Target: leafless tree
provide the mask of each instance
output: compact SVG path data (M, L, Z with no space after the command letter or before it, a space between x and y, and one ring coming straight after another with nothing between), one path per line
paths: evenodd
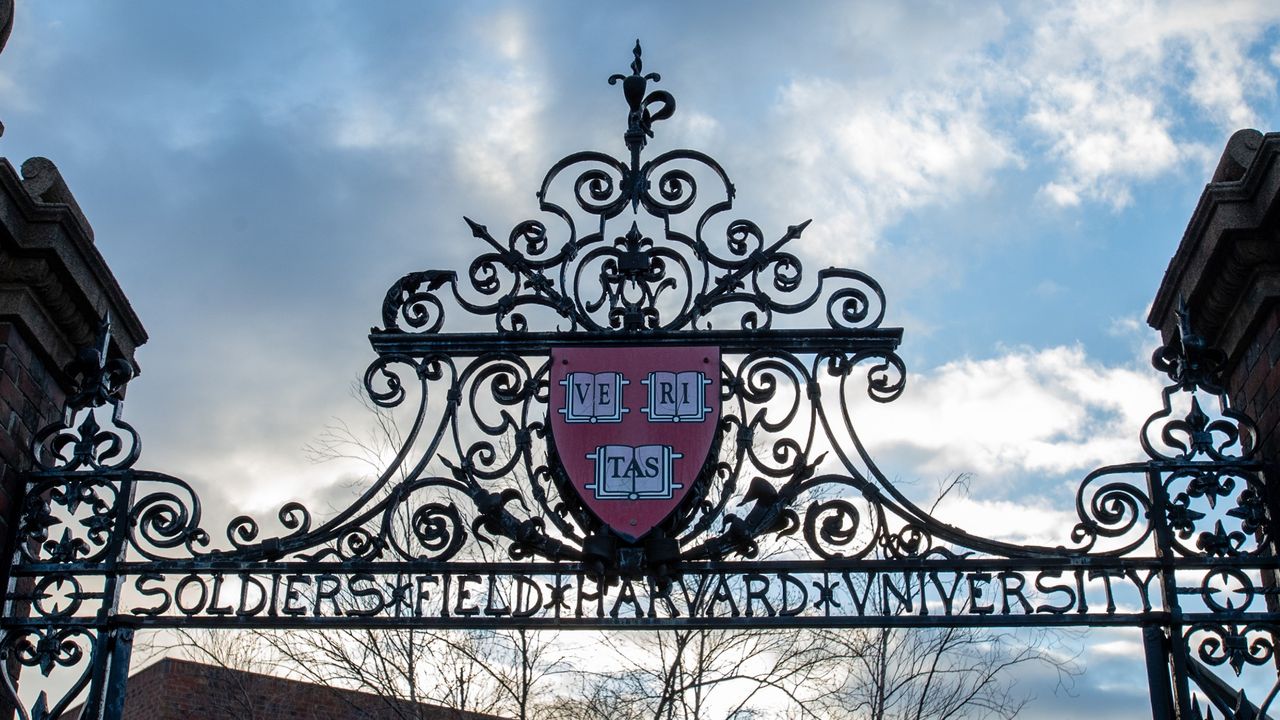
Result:
M140 634L137 641L139 656L145 660L170 655L212 666L219 671L206 674L211 690L208 695L217 706L207 708L211 717L232 717L250 720L265 720L273 715L260 702L261 697L280 692L279 686L266 687L265 676L279 674L281 669L264 646L251 634L237 631L225 632L177 629L169 631Z
M517 631L433 631L411 628L289 631L256 630L240 631L180 630L153 637L142 650L152 656L173 655L227 669L282 675L324 687L363 691L381 699L372 705L354 705L350 696L338 695L358 716L382 719L413 720L439 716L436 709L428 711L425 705L448 708L463 713L482 713L529 720L544 717L550 693L546 682L553 676L571 670L563 644L558 644L554 635ZM262 713L256 702L263 695L252 687L253 674L226 673L227 687L217 689L227 717L256 718Z
M618 660L618 667L581 673L573 697L559 700L560 718L686 720L694 718L717 717L849 718L887 720L1013 718L1032 698L1016 688L1016 671L1037 668L1056 674L1060 685L1067 686L1080 671L1069 633L1059 630L998 631L970 628L878 629L811 631L766 631L678 630L642 634L605 633L603 643ZM968 475L951 475L939 484L933 508L950 494L967 491Z
M665 720L686 720L716 716L745 718L773 712L786 704L803 710L814 706L813 702L834 689L824 679L833 663L841 661L833 654L847 649L819 642L816 634L809 631L779 630L723 630L687 629L638 634L609 633L602 642L620 662L618 669L584 676L582 684L598 704L581 717L644 717ZM806 712L805 717L819 717L814 712Z
M150 654L174 654L232 669L273 671L324 686L364 691L383 699L377 708L356 708L370 717L418 720L422 710L414 705L424 703L466 712L496 714L528 720L538 717L549 678L570 669L568 658L555 635L521 631L427 630L409 627L390 629L335 629L304 631L179 631L151 642ZM391 411L372 405L356 385L352 393L366 408L372 423L363 429L335 418L304 451L315 462L348 461L379 474L404 441ZM252 717L245 711L235 717Z
M571 697L560 698L549 718L574 718L680 720L714 717L730 719L761 717L903 720L1013 718L1031 698L1016 689L1015 669L1041 666L1059 675L1059 681L1067 684L1080 669L1057 631L1001 632L968 628L926 629L887 629L802 631L682 630L637 634L607 633L601 643L618 665L610 670L581 671Z
M268 647L279 666L315 683L363 690L384 697L393 717L416 720L399 700L425 702L466 711L501 714L525 720L567 720L580 717L614 720L778 717L797 720L820 718L868 718L875 720L1014 718L1030 698L1014 690L1013 670L1041 663L1068 679L1078 671L1072 653L1062 652L1058 630L1031 634L968 629L882 629L831 631L686 629L640 633L595 633L591 667L576 667L572 659L582 655L553 634L525 631L433 631L409 628L392 630L343 630L297 633L260 632L252 635L252 647ZM316 461L355 460L378 472L403 441L389 412L369 406L375 421L367 436L336 420L307 451ZM224 655L220 662L235 664L244 656L209 639L214 636L185 634L194 654ZM940 485L936 501L966 488L967 476L957 474Z
M852 661L831 668L837 689L823 700L824 717L878 720L1014 718L1032 698L1015 689L1014 670L1037 666L1055 673L1059 686L1066 688L1081 671L1069 632L1061 629L994 630L977 628L882 628L826 633L825 642L849 649L840 655ZM952 474L940 482L929 512L933 513L950 494L968 492L969 474Z
M1003 632L969 628L910 629L878 629L829 634L826 641L835 645L852 644L854 652L846 653L854 662L831 667L838 689L822 700L823 717L877 720L905 720L1014 718L1032 698L1016 689L1013 671L1020 666L1042 665L1059 674L1059 682L1066 682L1079 671L1072 652L1064 651L1061 637L1055 631Z
M421 720L425 713L420 704L438 705L464 712L492 713L498 709L497 698L474 663L468 660L456 647L469 639L465 637L442 637L438 634L412 628L399 628L388 630L347 629L282 633L258 633L270 646L272 651L303 678L318 685L348 688L366 692L381 698L379 717L391 717L400 720Z

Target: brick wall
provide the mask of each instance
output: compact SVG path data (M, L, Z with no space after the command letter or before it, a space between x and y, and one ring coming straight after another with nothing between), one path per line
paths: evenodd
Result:
M11 536L23 482L22 473L33 466L29 448L33 433L61 417L61 406L69 384L63 370L74 359L78 348L96 345L102 316L110 314L113 324L109 355L133 363L135 349L146 341L146 333L94 243L93 232L57 168L47 159L34 158L23 163L21 178L8 161L0 157L0 534L0 546L5 558L0 564L0 589L13 590L8 571L13 549ZM11 708L0 698L0 720L12 717ZM21 615L22 606L10 610ZM16 664L6 667L14 675ZM7 4L0 0L0 12Z
M14 549L8 545L23 486L22 472L31 468L30 440L38 430L59 418L65 393L21 329L13 321L0 321L0 534L0 550L10 557ZM0 564L0 587L9 587L8 564ZM0 702L0 717L12 717L13 711L7 702ZM11 660L7 668L11 675L18 675L16 664ZM31 588L29 584L15 587L18 592L27 592ZM15 609L25 614L25 607Z
M1255 130L1240 130L1228 142L1212 181L1206 186L1156 294L1147 322L1169 343L1179 324L1178 309L1185 304L1192 331L1226 354L1226 385L1232 407L1252 417L1257 424L1259 457L1273 466L1267 476L1272 538L1280 537L1280 454L1280 132L1265 135ZM1280 608L1280 597L1268 595L1268 605ZM1280 576L1274 575L1266 581L1273 586L1280 586Z
M1280 431L1276 430L1280 422L1280 304L1271 303L1265 310L1260 311L1256 329L1245 341L1240 357L1229 377L1228 384L1233 405L1255 419L1259 427L1259 444L1265 458L1280 459Z
M21 490L20 472L31 468L29 444L36 431L60 418L65 393L19 326L12 322L0 321L0 529L1 537L9 537L12 509Z
M168 658L149 666L130 677L123 718L129 720L503 720L497 716L459 711L431 704L392 700L372 694L332 688L261 674ZM58 720L73 720L80 710L73 707Z
M1263 459L1280 462L1280 301L1280 133L1263 134L1254 130L1241 130L1230 138L1212 181L1206 186L1154 299L1148 321L1169 343L1178 327L1177 309L1185 302L1193 332L1227 354L1228 390L1233 406L1257 420Z

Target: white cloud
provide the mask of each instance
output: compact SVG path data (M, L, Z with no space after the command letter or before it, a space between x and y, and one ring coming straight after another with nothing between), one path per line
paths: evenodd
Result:
M775 111L782 155L799 179L777 202L794 208L793 198L804 196L806 212L820 218L803 240L804 248L836 263L866 260L885 230L919 209L956 202L990 190L997 170L1030 161L1049 170L1038 192L1048 204L1064 208L1099 203L1117 210L1132 204L1134 187L1189 166L1212 166L1217 153L1203 144L1185 109L1195 106L1208 121L1227 130L1259 122L1255 100L1274 96L1275 77L1266 62L1250 60L1251 51L1280 10L1263 3L1230 3L1223 7L1183 2L1118 4L1090 1L1034 8L1020 21L1011 22L995 9L983 41L942 42L936 22L922 21L926 29L915 33L909 12L857 12L859 31L845 38L851 58L877 72L810 75L791 79L782 86ZM911 53L901 68L879 66L878 56L897 57ZM895 48L883 47L885 37L895 39ZM925 48L932 62L919 61Z
M507 10L492 17L484 18L475 30L496 41L496 47L503 58L511 62L519 62L525 59L529 44L525 18L520 14L512 10Z
M708 114L694 110L682 110L673 117L673 134L681 138L683 144L689 147L698 148L709 146L719 136L721 128L720 124L715 118Z
M1158 406L1160 383L1152 372L1138 368L1106 366L1089 358L1081 346L1062 346L1045 349L1017 349L989 359L958 359L929 372L912 375L905 395L877 412L877 423L859 428L874 454L882 448L906 449L915 462L914 470L921 476L938 477L955 472L972 472L978 477L974 487L992 488L991 481L1015 475L1080 473L1102 465L1132 460L1139 453L1138 432L1147 415Z
M1138 658L1143 657L1144 652L1141 643L1131 640L1114 640L1110 641L1092 643L1089 647L1089 652L1094 655Z
M539 123L547 91L541 78L547 76L530 40L526 18L521 14L511 10L488 17L470 30L490 41L445 73L424 71L418 78L379 87L367 87L358 82L348 86L348 95L340 100L333 126L333 141L336 147L399 152L440 152L451 159L450 173L497 198L508 198L522 190L539 171L534 162L541 130Z
M1122 338L1132 338L1136 336L1141 336L1145 338L1149 336L1150 332L1138 316L1127 316L1125 317L1113 318L1107 332L1113 337Z
M1058 296L1067 291L1062 285L1049 279L1045 279L1035 285L1033 292L1037 295L1043 298L1050 298Z
M1041 193L1054 206L1077 206L1084 200L1099 201L1120 209L1131 201L1131 185L1170 171L1184 161L1200 159L1201 151L1195 142L1181 135L1179 103L1191 102L1224 131L1255 124L1258 117L1250 99L1272 96L1275 79L1262 65L1249 59L1246 51L1259 41L1268 24L1280 17L1280 9L1272 4L1243 2L1206 4L1189 2L1121 4L1087 0L1058 6L1040 16L1033 33L1034 40L1021 67L1010 68L1029 89L1027 123L1048 142L1050 155L1059 166L1058 177L1042 186Z
M533 162L539 134L537 124L544 95L540 85L527 69L517 64L501 77L474 75L462 77L444 96L432 99L431 116L438 126L436 132L444 131L453 159L455 173L478 187L490 188L494 197L506 199L527 189L529 178L538 175Z
M1041 191L1053 204L1064 207L1072 207L1080 205L1082 203L1079 191L1067 185L1056 182L1050 182L1042 187Z
M1188 89L1189 94L1202 107L1228 128L1252 127L1259 121L1256 114L1245 98L1252 88L1267 87L1275 80L1258 65L1244 55L1234 38L1218 36L1203 36L1191 39L1191 65L1195 76Z
M1018 502L1003 500L982 500L964 496L950 496L936 507L932 514L943 521L983 537L1021 544L1052 546L1069 544L1070 533L1078 520L1073 508L1066 503L1054 509L1039 506L1028 501Z
M791 191L805 195L807 211L823 219L803 237L807 250L835 263L848 263L869 253L882 230L901 219L905 212L925 206L949 202L990 187L993 173L1019 159L1007 140L993 132L983 116L983 101L977 92L964 97L940 90L911 91L887 100L861 96L848 86L824 79L794 81L785 89L779 109L780 124L786 128L781 142L787 157L802 169L800 186Z
M1042 190L1051 202L1064 206L1078 205L1082 197L1103 201L1117 208L1127 205L1131 200L1129 181L1148 179L1171 169L1180 159L1179 148L1171 136L1167 121L1158 116L1155 104L1150 100L1124 88L1106 85L1101 80L1078 77L1048 76L1030 98L1033 109L1027 119L1030 124L1051 139L1050 154L1063 165L1059 179L1046 185Z

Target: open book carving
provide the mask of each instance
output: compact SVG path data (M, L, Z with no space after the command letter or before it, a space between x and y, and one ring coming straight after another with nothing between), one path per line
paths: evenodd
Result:
M630 383L620 372L570 372L560 383L565 389L566 394L564 406L559 411L565 415L565 423L614 423L621 422L623 414L630 411L622 402L622 387Z
M705 388L712 383L702 372L696 371L670 372L666 371L651 372L642 383L648 386L648 405L643 409L650 422L700 422L704 420L709 409L705 396Z
M587 490L592 490L596 499L664 499L672 497L672 491L683 486L672 482L674 460L681 458L682 454L673 452L671 446L659 445L645 445L636 447L621 445L603 445L585 457L595 462L595 482L585 486Z

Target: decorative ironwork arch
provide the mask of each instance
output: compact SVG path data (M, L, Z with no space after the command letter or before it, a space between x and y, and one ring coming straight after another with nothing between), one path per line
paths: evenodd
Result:
M204 525L196 489L177 477L136 469L141 440L120 413L130 367L108 357L109 324L68 372L77 379L62 421L38 433L9 549L13 557L0 641L2 657L48 677L61 667L75 676L56 701L42 691L29 707L7 686L24 720L56 717L81 698L90 717L120 717L132 632L138 628L395 626L567 628L769 627L1132 626L1143 628L1155 717L1201 717L1201 701L1229 719L1264 715L1280 683L1256 706L1212 669L1267 669L1274 659L1276 550L1266 469L1256 453L1254 421L1229 407L1220 374L1224 358L1193 334L1184 311L1181 335L1152 359L1171 381L1140 435L1148 460L1093 470L1078 485L1075 528L1057 547L1022 545L979 537L937 520L886 479L854 430L861 401L892 402L906 387L900 328L884 327L886 296L876 280L856 269L828 268L810 274L790 247L810 223L791 225L774 239L751 220L727 218L735 188L714 158L686 149L642 159L655 124L672 116L676 101L643 71L638 42L630 75L617 75L628 104L625 160L598 152L576 152L552 166L536 195L545 218L521 221L502 239L468 218L471 234L485 247L462 275L441 269L409 273L390 287L370 339L377 356L364 375L365 390L379 408L413 411L404 443L386 469L350 506L319 522L298 502L280 508L273 537L253 517L235 517L218 540ZM567 469L553 436L564 380L553 383L555 353L639 354L636 347L676 356L706 351L698 381L712 388L709 445L677 502L665 477L671 510L634 535L607 522Z

